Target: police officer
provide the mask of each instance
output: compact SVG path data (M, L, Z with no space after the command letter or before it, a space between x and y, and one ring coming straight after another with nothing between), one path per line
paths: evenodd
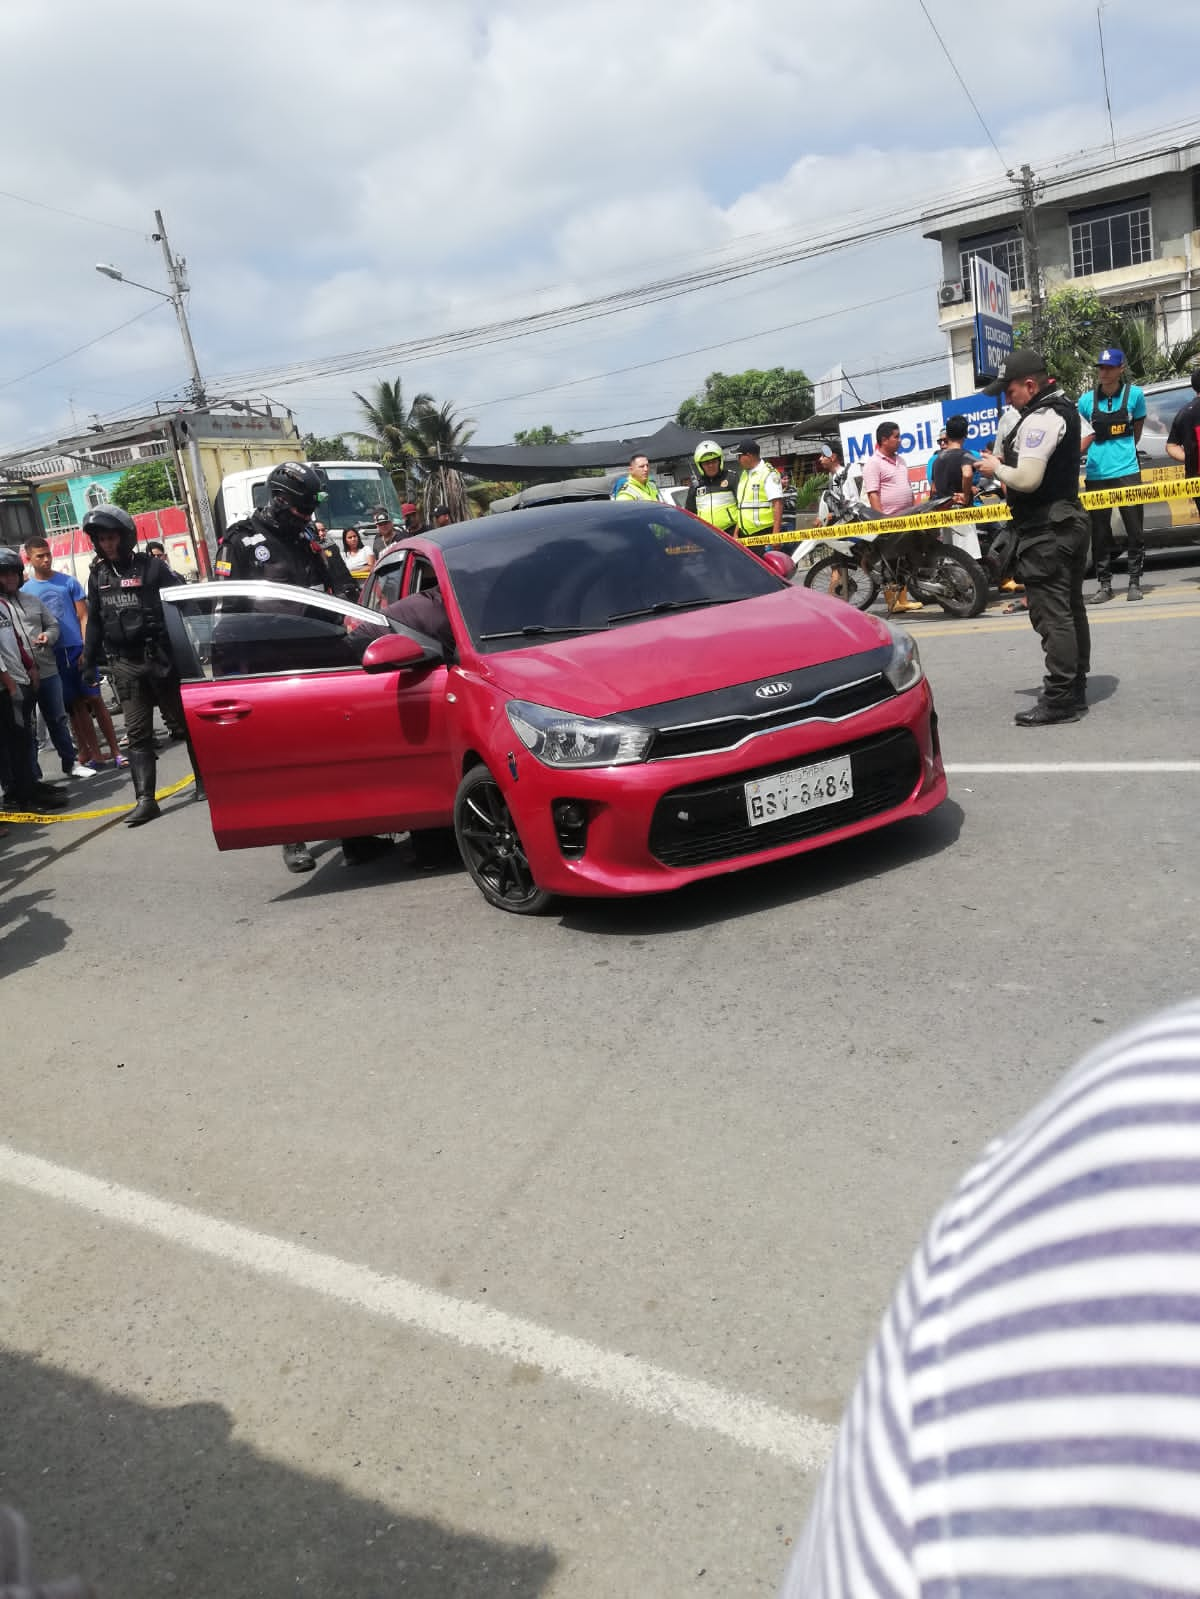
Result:
M1090 631L1082 594L1089 547L1090 522L1079 498L1078 478L1081 432L1079 412L1047 374L1045 357L1027 346L1009 356L998 379L984 390L990 395L1005 394L1009 406L1002 416L993 448L982 453L979 471L1003 484L1017 536L1017 571L1026 588L1031 622L1041 637L1047 669L1038 703L1014 717L1018 726L1040 726L1075 721L1086 708L1086 680L1090 667Z
M739 446L739 465L741 469L736 492L738 534L743 538L771 533L778 539L782 529L783 491L780 476L776 469L762 460L757 439L745 438Z
M657 502L659 497L657 484L650 474L650 464L647 456L643 453L636 453L630 458L627 476L622 480L611 497L618 501L648 501Z
M267 477L268 503L246 519L230 526L217 552L215 567L217 578L271 581L336 593L334 577L312 523L322 489L322 478L312 466L299 462L281 462ZM300 873L314 869L316 861L306 842L283 845L283 859L289 871Z
M736 481L726 470L721 446L713 440L704 440L695 449L694 458L700 480L689 489L684 508L723 532L735 532L738 523Z
M99 653L103 649L124 714L130 767L137 804L124 820L130 828L143 825L161 815L156 799L156 758L153 734L153 713L158 705L168 726L185 726L178 678L168 650L160 591L182 582L165 562L137 550L137 529L128 511L107 503L87 512L81 525L97 552L90 569L87 590L88 617L81 660L83 682L95 682Z

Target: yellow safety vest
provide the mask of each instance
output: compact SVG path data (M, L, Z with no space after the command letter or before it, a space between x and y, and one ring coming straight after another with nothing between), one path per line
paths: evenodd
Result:
M735 530L738 525L738 513L737 502L726 475L720 474L715 478L702 477L695 491L696 515L714 527L724 531Z
M644 485L630 475L614 498L618 500L636 500L643 499L657 502L659 497L657 486L652 477L647 479Z
M772 530L774 525L773 502L767 495L768 485L781 488L778 471L761 459L754 467L741 473L738 484L737 498L738 524L740 532L745 535L763 534Z

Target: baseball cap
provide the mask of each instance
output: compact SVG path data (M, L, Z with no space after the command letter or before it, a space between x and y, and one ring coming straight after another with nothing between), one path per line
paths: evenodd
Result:
M745 438L738 444L738 454L748 453L758 455L760 451L758 440L753 438Z
M392 519L388 513L384 510L380 510L375 513L374 520L377 525L386 524L390 523Z
M433 514L435 518L439 516L452 516L449 507L443 504L435 507Z
M402 515L406 517L416 513L417 509L416 505L410 502L404 502L401 507Z
M1041 352L1030 347L1022 347L1011 354L1005 361L998 376L981 391L990 396L1003 395L1008 384L1016 380L1043 375L1046 371L1046 359Z
M1123 351L1116 347L1105 347L1098 355L1096 365L1119 367L1125 365L1125 356Z

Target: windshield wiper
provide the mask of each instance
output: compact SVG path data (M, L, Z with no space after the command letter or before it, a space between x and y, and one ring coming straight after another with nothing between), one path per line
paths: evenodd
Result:
M750 596L725 596L700 598L685 600L664 600L649 606L611 615L607 620L611 625L621 621L663 614L683 610L735 602Z
M592 626L564 626L560 627L535 624L512 630L480 634L480 642L493 641L524 637L531 638L552 635L587 634L604 630L606 623L599 623Z

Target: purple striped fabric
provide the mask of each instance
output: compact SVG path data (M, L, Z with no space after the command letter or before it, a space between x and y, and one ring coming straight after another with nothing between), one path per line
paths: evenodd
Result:
M780 1594L787 1599L1200 1599L1200 1005L1198 1001L1153 1018L1086 1059L1011 1133L988 1148L935 1220L897 1292L862 1374Z

